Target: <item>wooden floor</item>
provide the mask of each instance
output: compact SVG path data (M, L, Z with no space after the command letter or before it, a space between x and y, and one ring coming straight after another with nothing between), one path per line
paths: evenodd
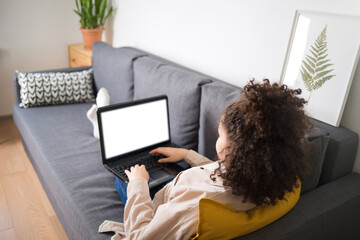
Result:
M0 121L0 240L24 239L28 240L35 239L60 239L58 240L68 239L55 213L29 160L23 148L19 133L11 118Z

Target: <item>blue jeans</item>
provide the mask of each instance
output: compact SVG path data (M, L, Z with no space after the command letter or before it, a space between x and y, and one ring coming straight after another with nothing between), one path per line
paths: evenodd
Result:
M117 177L115 177L115 187L121 199L125 206L127 199L127 184ZM163 188L166 184L172 181L172 180L169 181L157 187L152 188L150 191L150 195L151 199L153 199L157 191L158 191Z

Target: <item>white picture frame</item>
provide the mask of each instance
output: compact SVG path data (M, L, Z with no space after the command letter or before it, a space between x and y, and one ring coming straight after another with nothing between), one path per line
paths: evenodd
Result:
M285 84L291 88L301 88L302 92L301 97L308 101L305 110L308 116L337 127L339 126L356 68L359 57L360 35L360 17L297 10L295 16L292 30L281 76L280 83Z

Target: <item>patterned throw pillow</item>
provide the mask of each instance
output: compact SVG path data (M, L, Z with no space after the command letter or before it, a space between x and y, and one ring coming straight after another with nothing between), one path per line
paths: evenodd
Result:
M74 103L82 103L95 101L95 98L93 88L93 81L92 69L68 73L64 72L56 72L34 73L26 73L18 72L18 80L20 87L20 97L21 103L18 105L23 108L35 107L49 105L54 105Z

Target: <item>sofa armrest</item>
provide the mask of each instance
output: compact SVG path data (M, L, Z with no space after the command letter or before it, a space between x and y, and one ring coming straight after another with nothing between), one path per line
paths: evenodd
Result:
M72 72L85 70L91 68L91 65L90 67L86 67L68 68L55 69L49 70L35 71L33 71L38 73L49 72ZM13 85L14 87L16 104L18 105L20 102L20 86L18 82L18 75L16 72L13 76Z
M268 226L237 239L243 240L264 239L338 239L357 239L360 234L360 229L358 224L360 217L360 174L356 173L352 173L314 189L311 191L301 196L299 201L295 207L286 215Z

